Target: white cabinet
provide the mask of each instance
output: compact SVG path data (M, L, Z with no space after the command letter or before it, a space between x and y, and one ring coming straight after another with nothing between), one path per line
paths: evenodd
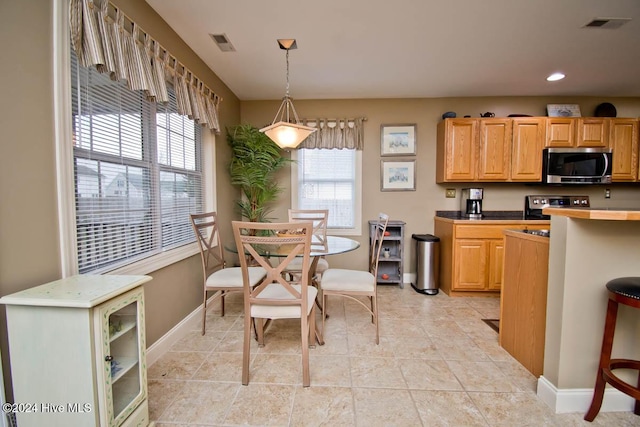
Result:
M31 412L21 411L16 414L19 427L40 426L145 426L149 424L147 397L146 360L143 283L152 279L148 276L80 275L56 281L3 297L0 302L6 305L10 360L15 403L25 404Z

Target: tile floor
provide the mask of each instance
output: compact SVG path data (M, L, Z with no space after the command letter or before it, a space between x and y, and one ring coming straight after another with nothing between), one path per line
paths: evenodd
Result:
M286 320L275 321L268 330L264 349L252 344L250 384L241 386L242 330L243 325L241 295L234 295L228 303L226 317L220 317L217 303L207 316L207 333L203 337L196 328L148 369L150 417L158 427L203 425L224 426L568 426L639 426L640 418L631 413L600 413L593 423L584 422L582 413L556 415L535 396L536 379L498 345L498 334L480 319L499 317L499 298L451 298L442 293L435 296L420 295L408 285L403 290L396 286L379 286L380 326L380 344L375 346L374 328L365 312L354 303L335 296L329 303L329 317L324 333L326 344L310 350L311 388L301 388L301 357L298 322Z

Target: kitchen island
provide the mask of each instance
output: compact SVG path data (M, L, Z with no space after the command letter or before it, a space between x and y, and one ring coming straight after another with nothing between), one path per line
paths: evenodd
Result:
M586 412L591 402L600 353L608 295L605 285L611 279L627 276L640 276L640 209L544 208L543 213L551 216L551 236L550 240L545 345L543 374L538 381L538 396L557 412ZM613 350L614 357L640 358L640 313L628 307L620 307ZM634 400L614 389L607 389L601 411L632 411ZM630 377L622 378L634 382Z

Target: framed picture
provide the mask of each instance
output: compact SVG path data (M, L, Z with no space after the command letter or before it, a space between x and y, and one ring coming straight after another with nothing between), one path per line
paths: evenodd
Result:
M381 156L397 156L416 155L416 124L400 124L398 125L381 125Z
M580 107L576 104L547 104L547 113L548 117L581 117Z
M415 160L409 160L393 161L381 160L381 191L415 191Z

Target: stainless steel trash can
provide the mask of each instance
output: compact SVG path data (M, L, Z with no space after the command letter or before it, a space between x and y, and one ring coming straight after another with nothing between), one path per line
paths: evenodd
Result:
M430 295L436 295L439 291L438 281L439 265L439 245L440 239L436 236L429 234L413 234L412 237L415 242L416 264L416 283L411 284L415 291Z

